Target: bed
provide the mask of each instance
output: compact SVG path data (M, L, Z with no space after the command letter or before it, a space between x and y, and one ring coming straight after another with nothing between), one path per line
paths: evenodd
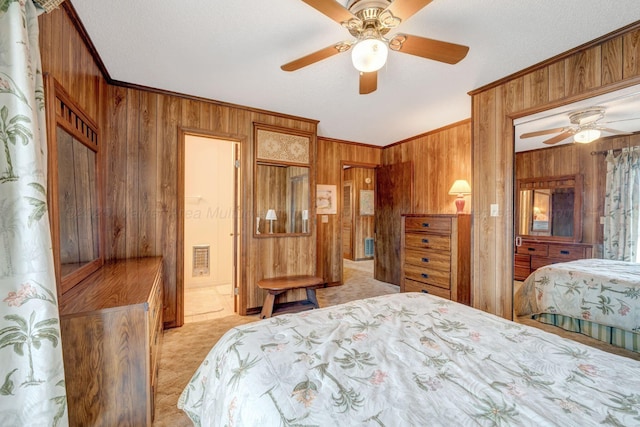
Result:
M284 315L233 328L217 342L181 394L178 405L197 426L314 426L349 425L370 426L563 425L640 425L640 361L608 353L435 296L418 293L401 293L355 301L341 305L295 314Z
M578 332L629 350L640 352L640 264L602 259L585 259L569 262L547 265L533 272L516 292L514 300L515 315L520 316L526 315L542 322L555 325L571 331Z

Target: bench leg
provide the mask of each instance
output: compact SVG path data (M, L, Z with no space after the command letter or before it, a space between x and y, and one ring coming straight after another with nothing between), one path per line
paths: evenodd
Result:
M312 303L315 309L319 308L319 305L316 297L316 293L315 288L306 288L306 292L308 301Z
M270 292L266 295L263 305L260 317L262 319L266 318L270 318L272 315L275 299L275 295Z

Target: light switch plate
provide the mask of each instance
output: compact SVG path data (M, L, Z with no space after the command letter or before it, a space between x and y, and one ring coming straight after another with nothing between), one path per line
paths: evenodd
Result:
M328 223L329 221L328 215L322 215L321 218L321 222L324 223Z
M499 216L499 205L497 204L491 204L490 207L490 215L491 217L495 217Z

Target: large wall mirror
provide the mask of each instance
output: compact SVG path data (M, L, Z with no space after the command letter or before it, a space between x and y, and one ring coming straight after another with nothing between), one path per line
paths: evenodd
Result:
M270 237L311 234L311 188L310 184L311 164L310 140L311 136L307 133L255 123L254 132L256 159L254 177L254 237Z
M515 235L532 237L536 240L561 240L579 242L593 245L593 257L602 257L604 228L603 223L607 165L606 156L610 150L617 155L624 148L640 145L640 85L627 87L540 112L514 120L515 136ZM563 212L563 222L570 218L568 206L573 191L574 211L581 210L580 222L574 218L572 239L569 228L558 227L554 220L558 215L558 208ZM582 129L589 132L590 126L599 130L599 136L591 141L585 139L582 144L576 138ZM557 177L570 177L579 175L581 191L573 190L571 182L552 184ZM546 192L549 192L549 212L542 212L546 207ZM566 209L558 205L561 199L567 204ZM555 185L557 189L552 192L547 190ZM558 195L559 190L566 194ZM551 199L555 193L556 200Z
M63 294L102 265L100 211L101 201L99 181L99 150L97 125L85 115L53 78L48 75L46 80L47 94L48 141L49 151L49 201L53 243L59 294Z

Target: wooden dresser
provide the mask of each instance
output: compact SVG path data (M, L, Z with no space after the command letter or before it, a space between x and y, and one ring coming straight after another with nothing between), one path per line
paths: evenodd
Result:
M524 280L535 270L543 266L556 263L588 258L592 258L593 244L553 241L546 241L521 238L521 245L516 245L515 249L514 270L514 280Z
M60 301L61 333L67 391L69 422L71 426L150 426L152 422L159 350L163 331L162 310L163 293L161 256L124 260L108 263L64 294Z
M470 240L471 216L467 214L453 215L435 214L431 215L423 214L403 214L402 225L401 255L402 279L400 288L401 292L424 292L429 293L469 305L471 301L470 290Z

